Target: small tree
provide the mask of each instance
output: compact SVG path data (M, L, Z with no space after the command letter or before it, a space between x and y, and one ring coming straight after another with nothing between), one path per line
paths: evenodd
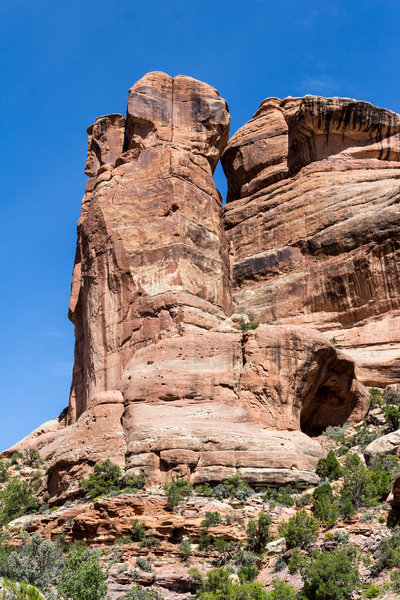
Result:
M57 587L59 595L65 600L101 600L106 597L107 589L106 581L107 575L102 570L99 559L99 555L97 551L89 551L82 547L76 547L71 550L68 555L60 578Z
M278 578L273 581L273 590L267 594L267 600L295 600L296 596L296 591L294 587Z
M335 480L342 476L342 469L339 462L336 457L333 451L331 449L325 458L320 459L317 464L316 472L320 477L329 479L330 480Z
M134 520L131 525L131 536L133 541L138 542L142 541L145 538L146 534L146 528L144 524L142 522Z
M12 520L18 517L33 511L37 508L37 500L33 494L33 486L23 480L20 480L16 478L9 478L7 485L0 493L0 524L4 525L8 523Z
M269 529L272 521L271 516L261 511L257 519L250 519L247 528L247 544L250 550L251 550L258 554L263 554L266 545L270 539Z
M312 556L301 568L301 573L304 580L304 587L300 595L300 600L344 600L350 598L358 583L358 569L355 558L355 552L350 548L331 551L315 551Z
M36 586L42 590L46 590L61 567L61 554L57 547L49 540L42 540L40 533L36 533L30 538L26 533L23 537L23 546L10 548L3 545L0 550L0 576L4 577L17 581L25 581L30 584Z
M97 463L94 468L94 472L90 474L88 478L80 481L81 488L85 491L88 496L93 499L99 496L108 494L114 491L119 491L121 488L121 483L122 473L120 467L108 459L100 463Z
M182 478L173 478L171 482L166 484L164 487L167 497L167 503L169 508L174 508L178 506L183 499L191 495L192 490L192 486L189 482Z
M183 538L179 546L179 550L184 561L187 561L192 554L192 546L189 538L185 537L186 538Z
M318 521L312 516L307 514L304 509L299 511L285 523L281 523L278 528L279 533L285 538L288 548L296 548L294 547L306 548L317 538L319 526Z
M28 466L32 467L37 466L39 466L42 461L41 460L40 455L37 449L33 448L29 448L31 449L25 449L23 453L23 463Z

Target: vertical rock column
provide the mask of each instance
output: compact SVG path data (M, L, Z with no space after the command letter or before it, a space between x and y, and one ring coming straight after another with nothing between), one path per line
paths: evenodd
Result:
M213 87L188 77L171 77L159 71L145 76L130 89L126 119L116 114L101 117L88 129L89 139L86 172L90 177L82 204L69 314L76 331L75 360L69 410L69 422L73 423L87 408L89 399L96 393L115 389L125 365L138 349L165 337L178 336L190 331L199 332L215 327L231 310L228 263L224 231L221 222L222 205L212 175L228 137L230 119L226 103Z

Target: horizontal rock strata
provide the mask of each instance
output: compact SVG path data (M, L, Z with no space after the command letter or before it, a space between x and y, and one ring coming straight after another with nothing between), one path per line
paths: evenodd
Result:
M51 505L79 495L79 480L100 461L109 458L132 476L145 471L151 483L162 484L180 475L194 483L219 482L236 473L253 486L288 484L305 486L319 482L314 469L324 450L313 437L328 426L362 419L368 407L368 395L355 373L368 382L395 378L398 312L397 253L397 204L399 168L399 121L395 114L347 99L299 98L265 100L253 119L228 140L230 118L227 105L214 88L191 78L157 72L146 75L130 89L126 117L116 114L99 117L89 129L86 193L82 203L69 313L76 332L75 360L70 401L66 422L49 425L10 450L37 446L49 462L46 498ZM221 153L229 187L227 206L224 210L212 176ZM350 354L344 353L327 340L334 337ZM359 352L359 365L351 358ZM390 337L391 352L385 347Z
M307 96L303 98L266 99L253 118L231 138L222 156L222 162L228 181L228 202L225 208L225 226L232 253L234 311L247 313L253 321L303 324L316 328L337 341L357 362L357 373L364 383L381 386L398 381L400 348L399 275L398 271L400 210L398 204L400 193L400 117L392 112L350 99Z

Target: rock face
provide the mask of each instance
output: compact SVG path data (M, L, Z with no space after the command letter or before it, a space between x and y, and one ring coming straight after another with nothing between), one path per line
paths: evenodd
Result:
M100 117L88 130L87 190L82 203L69 313L76 330L75 363L66 427L50 426L43 435L27 438L22 445L40 445L42 457L50 459L46 499L53 504L78 494L78 481L95 463L108 457L132 475L144 471L152 482L163 483L176 475L188 477L193 483L218 482L237 472L252 485L292 483L298 485L316 484L315 465L325 451L311 436L329 426L362 419L369 401L365 388L356 380L354 360L333 346L321 332L302 326L310 324L323 331L345 325L343 336L373 328L386 313L396 324L395 221L397 119L392 113L351 101L308 98L264 101L255 117L227 143L230 119L227 105L214 88L190 78L155 72L145 76L130 89L126 118L117 114ZM226 145L223 161L230 185L224 223L222 202L213 182L212 173ZM243 331L248 315L261 324L256 330ZM390 275L393 294L379 292ZM371 222L372 198L379 207L378 218Z
M337 341L344 350L357 361L357 373L364 384L381 386L398 381L400 373L400 283L398 267L399 254L400 190L400 116L392 112L350 99L307 96L303 98L268 99L263 102L253 118L231 138L222 156L222 164L228 180L228 197L225 209L225 227L231 248L233 281L232 287L234 311L247 313L252 321L302 324L316 328Z

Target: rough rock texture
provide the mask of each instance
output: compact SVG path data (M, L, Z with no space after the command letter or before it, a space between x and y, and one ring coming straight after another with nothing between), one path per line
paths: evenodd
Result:
M336 298L327 306L325 289L344 267L360 270L358 249L364 236L364 207L372 196L379 202L377 176L382 178L382 194L387 194L388 179L395 188L393 163L363 156L376 154L375 136L396 138L397 121L387 110L354 108L350 101L315 99L270 100L263 103L255 118L233 137L224 153L224 166L229 178L229 194L224 231L223 206L211 175L227 143L230 119L227 105L214 88L190 78L155 72L145 76L130 89L126 118L117 114L100 117L89 129L86 194L82 202L69 314L76 331L75 361L66 428L46 433L40 451L49 461L46 501L53 504L79 494L77 481L105 457L125 468L128 476L144 471L152 482L163 483L175 475L187 476L194 483L220 481L237 472L253 486L290 483L300 485L316 484L315 466L325 450L308 435L319 434L326 426L361 420L365 414L368 400L365 389L356 379L354 362L317 331L295 325L306 321L322 328L340 320L353 323L377 307L349 310L347 295L339 307ZM249 316L263 324L253 331L241 331ZM367 178L366 169L374 170L362 195L357 177ZM347 219L338 237L331 231L339 219ZM392 228L393 206L388 201L387 228ZM345 198L341 204L331 190L342 190ZM26 446L39 445L37 437L23 441ZM371 226L372 246L377 249L375 230ZM285 325L264 323L279 318ZM361 147L354 158L354 139ZM355 167L367 160L365 169ZM356 201L351 189L358 188Z
M70 317L76 328L75 361L68 422L74 422L86 410L90 397L97 392L115 389L125 365L136 349L165 336L181 334L188 329L203 330L217 325L222 314L230 311L229 268L221 217L221 200L213 182L212 173L228 137L230 119L226 103L214 88L188 77L171 77L163 73L149 73L130 89L126 121L120 114L101 117L89 130L89 149L86 171L90 176L78 226L78 241L71 294Z
M222 163L228 179L228 202L225 208L225 227L231 248L234 311L247 313L252 321L304 324L318 329L337 341L357 362L357 373L364 384L381 386L397 381L400 376L400 281L398 268L400 207L400 116L392 112L350 99L307 96L303 98L268 99L263 102L253 118L231 138L222 156Z
M392 507L396 509L400 509L400 475L398 475L393 483L393 486L388 498L387 501Z
M400 429L380 437L374 440L365 448L364 452L365 458L369 461L375 458L381 454L399 454L400 442Z

